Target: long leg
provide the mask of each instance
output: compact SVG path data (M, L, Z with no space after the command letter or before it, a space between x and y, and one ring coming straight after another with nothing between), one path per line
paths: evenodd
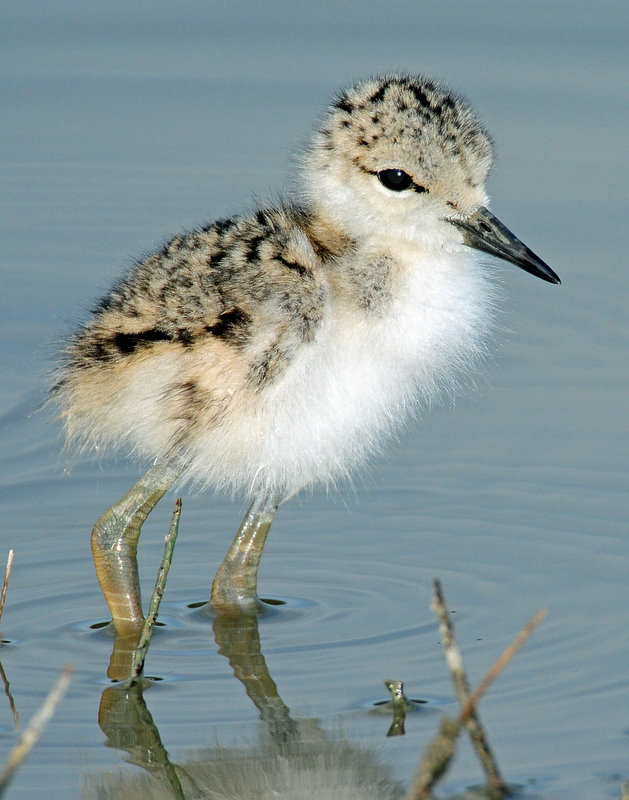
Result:
M257 573L266 538L281 499L275 491L258 494L252 503L228 552L217 573L212 586L211 605L218 611L245 612L253 611L261 605L257 595Z
M181 468L159 464L149 470L127 494L100 517L93 529L91 540L93 556L98 579L111 612L117 634L128 635L136 632L143 623L137 563L137 547L142 525L150 512L181 472Z

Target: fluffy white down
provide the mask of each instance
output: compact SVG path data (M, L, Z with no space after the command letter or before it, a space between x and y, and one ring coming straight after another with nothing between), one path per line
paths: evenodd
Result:
M422 258L421 270L407 270L408 284L382 317L353 314L330 306L315 343L300 354L279 381L265 389L248 415L234 415L234 421L199 437L189 454L189 477L200 484L248 492L271 487L286 496L313 482L335 483L361 464L407 421L410 412L434 400L442 389L452 389L462 373L475 366L483 354L491 323L492 290L478 257L470 250L432 259ZM151 418L147 420L146 435L155 437ZM147 442L149 452L154 441Z

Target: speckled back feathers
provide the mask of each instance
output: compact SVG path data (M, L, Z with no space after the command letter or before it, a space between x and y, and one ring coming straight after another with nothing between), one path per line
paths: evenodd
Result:
M289 493L315 480L337 481L373 452L418 402L427 400L482 354L490 322L491 291L479 262L444 216L468 212L485 201L484 182L491 164L491 142L467 103L423 77L387 76L362 83L345 92L331 108L303 161L303 202L262 209L175 237L160 250L139 263L98 306L68 346L56 389L70 439L88 445L113 444L154 460L175 460L188 468L188 475L203 483L248 490L262 484ZM382 190L376 171L399 165L427 190L402 199Z

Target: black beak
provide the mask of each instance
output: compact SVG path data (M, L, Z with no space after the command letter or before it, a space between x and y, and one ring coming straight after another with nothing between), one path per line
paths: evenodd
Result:
M465 244L477 250L485 252L514 264L535 276L549 282L557 284L561 283L560 278L551 268L528 248L485 207L481 207L466 220L449 219L448 221L462 231Z

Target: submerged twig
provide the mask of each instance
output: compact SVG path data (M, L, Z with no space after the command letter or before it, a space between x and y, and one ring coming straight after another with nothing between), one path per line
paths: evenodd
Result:
M181 497L176 501L169 530L165 538L165 544L164 551L154 590L151 599L149 609L138 645L134 653L128 683L130 687L136 684L142 674L146 657L151 641L172 558L177 536L182 504Z
M0 797L2 797L15 773L41 735L47 723L53 714L59 702L67 690L74 670L72 666L68 665L64 669L39 710L33 716L10 755L0 776Z
M1 593L0 596L0 621L4 607L8 586L8 584L11 572L14 555L14 550L10 548L8 555L5 572L5 575Z

